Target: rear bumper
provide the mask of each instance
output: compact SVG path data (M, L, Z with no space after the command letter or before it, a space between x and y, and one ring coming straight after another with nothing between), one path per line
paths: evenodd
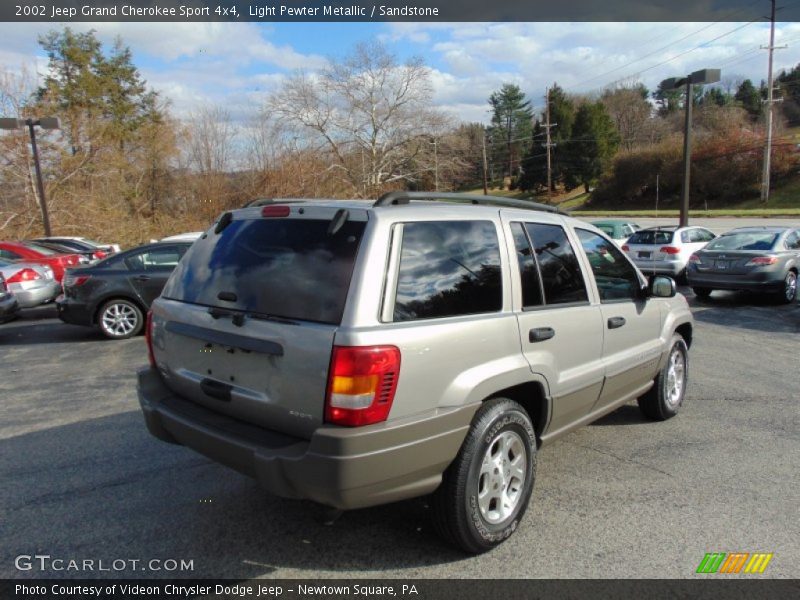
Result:
M693 287L700 287L719 290L736 290L766 293L783 291L784 283L782 275L777 273L761 273L748 277L724 274L724 275L701 272L691 268L687 274L688 284Z
M406 419L359 428L347 428L323 425L307 440L264 429L214 412L175 395L166 387L157 371L148 367L138 371L137 391L147 427L151 434L164 441L185 445L218 462L256 479L264 489L283 497L308 499L340 509L351 509L383 504L431 493L440 483L442 474L458 452L478 405L443 411L412 419Z
M639 260L633 259L636 265L645 276L654 273L661 274L665 274L676 278L685 268L685 263L674 261L655 261Z
M92 312L86 304L77 302L63 296L56 298L56 307L58 316L64 323L87 326L94 326L92 318Z
M54 279L39 286L27 289L23 289L20 284L13 284L12 290L19 303L20 307L25 308L34 307L53 300L60 294L61 287Z

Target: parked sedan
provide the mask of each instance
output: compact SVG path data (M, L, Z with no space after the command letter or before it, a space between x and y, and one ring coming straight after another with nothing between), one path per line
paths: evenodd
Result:
M606 220L593 221L590 223L602 231L621 247L635 232L643 229L636 223L622 219L604 219Z
M21 308L30 308L54 300L60 292L61 287L55 279L53 269L45 265L0 259L0 272L4 277L9 291L14 294Z
M111 252L106 251L82 241L74 240L55 241L50 239L35 239L29 241L62 253L77 253L85 259L84 264L95 262L108 256Z
M15 318L19 310L18 302L14 295L7 288L5 280L2 274L0 274L0 323L6 322Z
M50 241L70 246L75 244L74 248L77 250L87 246L108 254L119 252L121 249L119 244L106 244L83 237L61 236L51 236L49 237L37 238L36 241Z
M94 265L70 270L63 282L63 294L56 301L59 318L66 323L100 328L104 335L113 339L125 339L138 334L144 326L144 316L155 298L159 296L171 273L191 244L183 242L149 244L114 255Z
M714 233L702 227L656 227L641 230L633 234L622 248L645 275L660 274L665 274L677 279L684 277L690 256L716 237Z
M58 253L48 248L29 242L12 242L2 241L0 244L0 258L11 260L21 260L51 267L54 273L55 278L59 283L63 278L65 269L69 267L78 266L80 263L80 257L76 254L66 254Z
M687 273L689 284L699 298L708 297L714 289L741 290L772 294L782 303L791 303L797 298L797 279L800 266L800 228L774 226L738 228L724 234L690 257Z

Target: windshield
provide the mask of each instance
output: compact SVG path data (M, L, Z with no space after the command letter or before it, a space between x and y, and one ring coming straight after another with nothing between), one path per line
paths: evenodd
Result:
M707 245L705 249L712 250L752 250L759 251L772 250L779 236L780 235L773 232L742 232L723 235L714 240Z
M219 235L211 233L195 242L175 271L163 292L163 297L185 302L244 311L252 314L335 324L340 323L359 244L366 224L362 221L348 221L334 233L329 233L330 221L319 219L255 219L232 221Z

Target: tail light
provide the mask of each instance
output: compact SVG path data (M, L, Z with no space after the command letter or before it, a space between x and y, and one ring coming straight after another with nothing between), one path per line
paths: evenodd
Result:
M621 249L626 252L628 252L630 249L628 245L626 244L625 244L621 246Z
M700 258L697 254L692 254L689 258L688 262L694 264L699 264L702 262Z
M7 279L7 283L19 283L28 281L32 281L42 279L42 276L38 272L30 268L26 268L19 271L12 276Z
M82 285L92 277L89 275L79 275L65 274L63 279L62 284L64 288L69 287L76 287Z
M745 266L763 266L775 264L778 262L778 258L773 256L763 256L761 257L756 257L747 262Z
M156 367L156 364L154 356L152 341L152 310L149 310L146 315L145 338L148 353L148 357L151 367Z
M107 253L101 250L98 250L92 255L93 259L100 260L106 257Z
M669 255L676 255L680 253L680 249L676 247L670 246L664 246L659 249L659 252Z
M263 207L261 213L263 217L286 217L290 215L290 207L285 205L272 205Z
M346 426L362 426L385 421L391 408L398 382L401 354L396 346L343 347L334 346L332 355L325 409L325 420L330 423Z

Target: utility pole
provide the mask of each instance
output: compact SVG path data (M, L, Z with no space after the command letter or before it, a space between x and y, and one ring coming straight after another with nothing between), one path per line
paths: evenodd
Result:
M33 156L36 175L37 186L43 223L43 228L45 237L51 237L51 229L47 204L43 182L38 151L34 129L34 126L39 124L39 122L29 118L24 122L28 126L32 149Z
M439 192L439 179L438 158L437 143L437 139L434 135L433 141L434 151L434 160L435 182L435 191Z
M776 0L771 0L771 17L770 38L769 47L761 47L768 50L768 71L767 90L766 113L766 143L764 156L760 199L762 204L766 204L769 200L770 188L771 151L773 127L773 106L775 101L773 98L773 89L774 85L773 74L773 53L776 48L774 44L775 26Z
M551 128L557 124L550 122L550 109L549 96L550 88L547 88L545 98L545 118L546 122L544 126L546 130L546 143L545 143L547 159L547 203L551 203L552 177L551 149L555 144L551 144Z
M486 131L484 127L483 132L482 141L482 153L483 175L483 191L484 195L488 195L487 164L486 141Z

